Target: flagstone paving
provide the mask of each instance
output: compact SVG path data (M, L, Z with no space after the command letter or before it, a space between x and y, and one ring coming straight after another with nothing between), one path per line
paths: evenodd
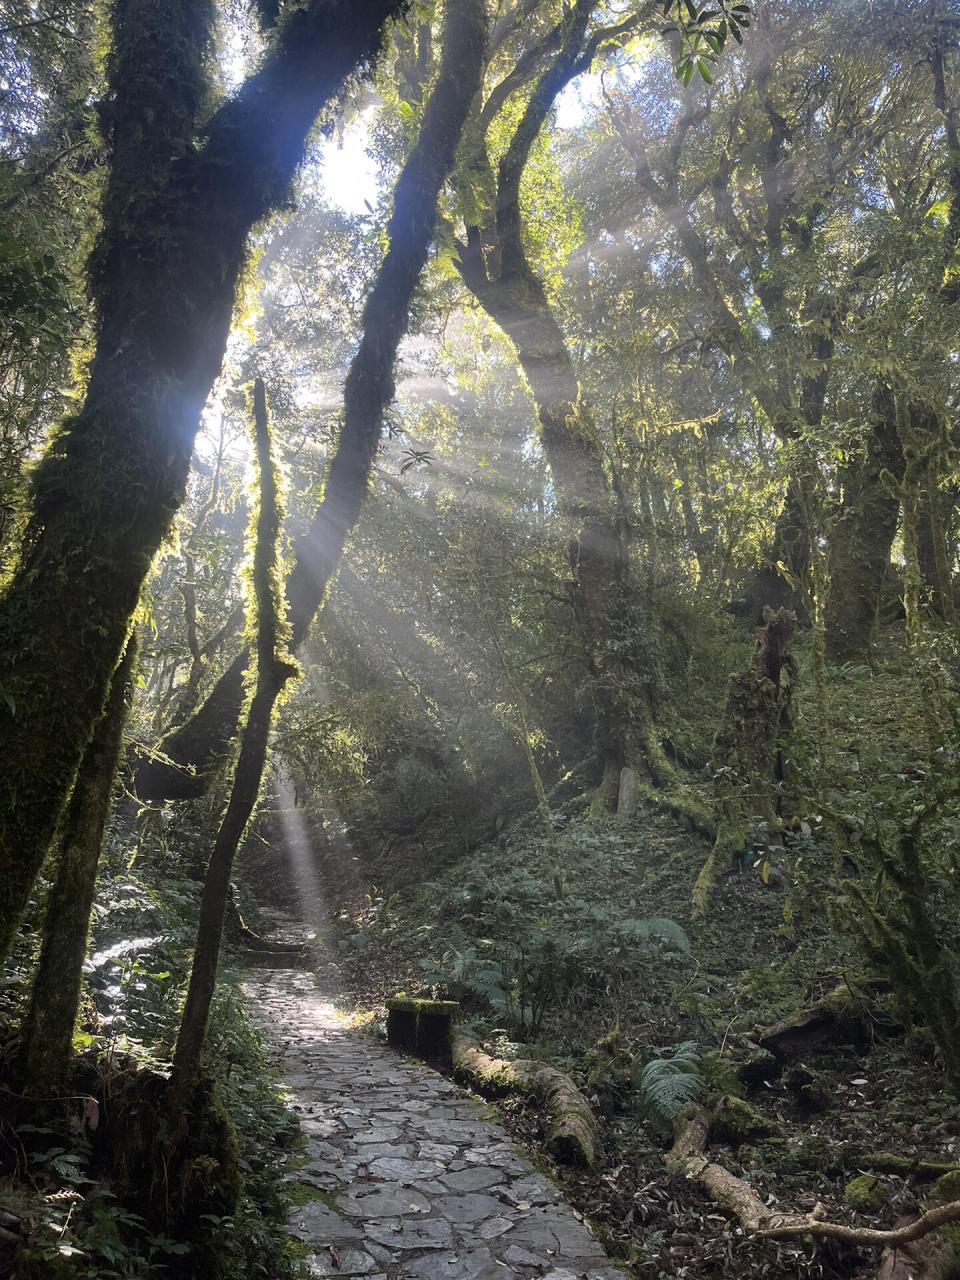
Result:
M292 1110L298 1115L305 1140L306 1164L295 1174L305 1201L291 1212L291 1232L304 1246L303 1275L317 1277L355 1276L370 1280L502 1280L509 1275L538 1280L624 1280L593 1235L549 1181L518 1152L491 1110L424 1064L403 1057L344 1026L324 988L336 990L335 966L320 974L284 969L259 970L244 984L246 992L275 1051Z

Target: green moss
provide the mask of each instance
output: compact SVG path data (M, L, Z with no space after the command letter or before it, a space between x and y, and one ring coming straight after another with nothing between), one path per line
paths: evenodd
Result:
M454 1016L460 1009L459 1003L455 1001L444 1001L421 998L396 997L386 1000L386 1008L391 1011L432 1015L445 1015Z
M944 1203L960 1200L960 1169L956 1169L942 1175L934 1184L931 1190L931 1199Z
M779 1126L744 1100L731 1096L726 1096L721 1099L714 1112L710 1130L710 1140L736 1147L757 1138L770 1138L780 1135Z
M287 1195L291 1204L301 1206L311 1203L320 1202L330 1207L334 1207L334 1198L332 1194L306 1181L297 1181L287 1184Z
M844 1193L844 1200L851 1208L864 1213L878 1213L884 1205L887 1198L885 1186L879 1178L868 1174L862 1174L848 1181Z

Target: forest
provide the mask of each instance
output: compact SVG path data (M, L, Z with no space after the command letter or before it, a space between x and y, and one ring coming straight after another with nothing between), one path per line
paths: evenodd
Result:
M952 1280L960 1266L960 5L942 0L0 0L0 1280L670 1280Z

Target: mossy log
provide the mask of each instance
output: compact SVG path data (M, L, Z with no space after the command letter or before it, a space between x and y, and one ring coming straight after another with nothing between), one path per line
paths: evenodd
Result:
M893 1021L884 1022L871 1015L867 996L856 993L842 983L822 999L790 1016L758 1035L758 1044L782 1061L804 1056L813 1049L827 1043L867 1044L878 1028L895 1029Z
M452 1060L455 1075L484 1093L494 1095L522 1092L534 1094L541 1103L547 1119L546 1144L547 1150L560 1161L592 1168L597 1164L599 1142L595 1117L588 1101L567 1075L540 1062L524 1059L512 1060L496 1059L486 1054L476 1040L461 1034L452 1036Z
M892 1174L902 1177L911 1177L919 1181L928 1181L960 1176L960 1166L955 1162L922 1159L918 1157L904 1156L889 1152L874 1152L858 1155L856 1159L857 1167L873 1172Z

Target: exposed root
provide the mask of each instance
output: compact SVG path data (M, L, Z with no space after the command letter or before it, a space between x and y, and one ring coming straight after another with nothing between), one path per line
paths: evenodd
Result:
M637 783L637 796L652 806L683 822L706 839L713 840L716 835L716 824L706 804L696 795L678 790L664 791L659 790L648 781L641 778Z
M850 1226L824 1221L822 1207L817 1205L809 1215L793 1215L771 1211L750 1184L709 1159L704 1153L712 1117L702 1106L689 1108L673 1147L666 1158L668 1168L700 1183L722 1207L734 1215L746 1232L759 1239L782 1240L810 1235L837 1240L853 1245L895 1248L909 1244L950 1223L960 1220L960 1200L933 1207L913 1221L889 1230Z
M474 1039L455 1032L450 1043L454 1074L486 1093L530 1092L541 1100L548 1118L546 1147L558 1160L590 1167L596 1164L598 1143L596 1123L590 1104L570 1078L560 1071L533 1060L509 1060L495 1059L486 1054Z

